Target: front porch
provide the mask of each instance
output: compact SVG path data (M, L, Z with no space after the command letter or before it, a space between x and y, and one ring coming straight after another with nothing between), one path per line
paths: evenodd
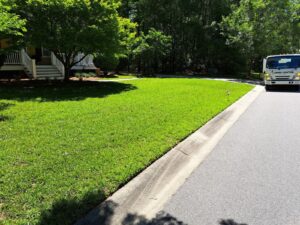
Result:
M44 52L38 57L34 56L30 56L26 50L22 48L22 50L9 54L6 59L3 66L0 69L0 71L23 71L28 78L36 80L63 80L65 76L65 70L64 66L61 61L57 58L53 52ZM93 62L93 55L88 55L80 62L74 66L71 70L97 70ZM80 54L75 58L81 59L84 54Z

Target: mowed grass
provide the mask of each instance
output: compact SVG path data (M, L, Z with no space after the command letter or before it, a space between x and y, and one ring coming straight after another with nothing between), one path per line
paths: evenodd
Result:
M119 83L72 82L65 84L48 85L42 84L0 85L0 224L71 224L98 204L150 164L169 150L184 138L252 89L251 85L216 81L189 79L143 79Z

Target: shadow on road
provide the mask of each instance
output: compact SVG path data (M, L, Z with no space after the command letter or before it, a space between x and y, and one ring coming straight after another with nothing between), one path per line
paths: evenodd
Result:
M75 223L77 219L84 216L87 213L93 208L94 208L97 203L98 196L94 194L89 194L81 201L76 200L74 199L69 201L65 200L59 201L54 204L51 209L43 211L39 220L38 225L70 225ZM112 201L106 201L99 207L95 209L85 218L77 222L76 225L111 225L113 224L112 220L116 209L118 205ZM180 221L171 215L166 213L159 213L156 217L150 220L143 216L135 214L130 214L126 215L120 225L188 225Z
M231 219L227 219L229 220L221 220L219 224L222 225L248 225L243 223L238 223Z
M112 201L107 201L101 204L99 207L95 208L100 199L103 199L104 195L102 191L98 192L90 193L85 196L82 200L75 199L69 200L62 200L57 202L52 205L51 209L46 210L42 212L38 225L70 225L75 223L75 225L113 225L113 221L114 215L119 205ZM188 225L188 224L178 219L174 216L164 212L162 212L157 214L153 219L149 219L141 215L135 214L130 214L124 215L124 219L117 224L124 225ZM231 219L216 221L216 225L248 225L243 223L238 223ZM86 217L83 216L90 212ZM82 219L78 221L79 218L84 218Z
M298 86L273 86L266 92L276 92L281 93L279 92L288 93L300 93L300 87Z

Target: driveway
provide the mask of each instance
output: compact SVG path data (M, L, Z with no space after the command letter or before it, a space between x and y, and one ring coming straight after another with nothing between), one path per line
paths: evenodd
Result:
M214 150L166 205L164 211L186 224L193 225L286 225L300 225L300 92L284 91L263 92L227 133Z

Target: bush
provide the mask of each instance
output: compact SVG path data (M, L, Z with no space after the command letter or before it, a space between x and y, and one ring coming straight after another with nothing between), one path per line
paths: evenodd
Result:
M109 71L114 71L117 67L119 63L119 58L115 55L114 54L108 55L102 55L98 54L100 55L96 55L94 59L94 63L96 67L101 68L104 74L104 76L107 76Z
M97 77L96 76L96 74L95 73L87 72L77 72L76 74L75 72L75 77L78 78L80 79L78 80L83 80L83 78Z

